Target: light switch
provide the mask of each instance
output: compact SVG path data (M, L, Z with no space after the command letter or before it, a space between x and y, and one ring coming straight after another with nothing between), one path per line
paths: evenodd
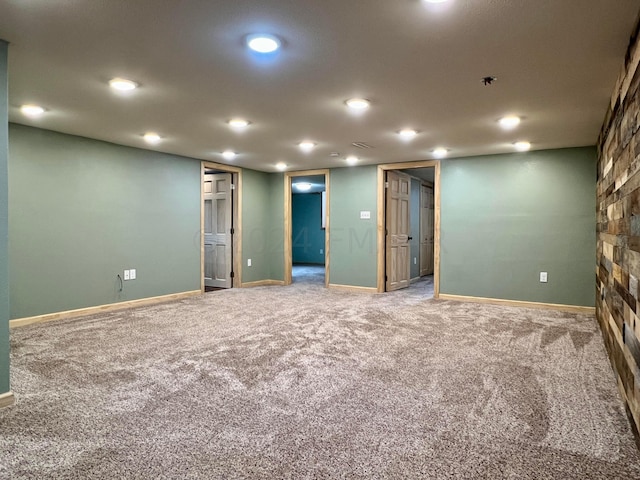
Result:
M136 270L134 269L130 269L130 280L135 280L136 278Z
M130 271L128 270L124 270L124 280L130 280Z
M540 272L540 282L543 283L547 283L548 281L547 272Z

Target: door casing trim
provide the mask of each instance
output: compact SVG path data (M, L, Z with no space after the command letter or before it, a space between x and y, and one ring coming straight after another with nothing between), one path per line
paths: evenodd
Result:
M377 180L378 180L377 203L377 292L381 293L385 292L385 226L386 215L385 214L385 172L389 170L401 170L417 168L423 168L434 167L434 298L438 298L440 293L440 174L440 160L425 160L420 161L386 164L381 164L377 166Z
M204 180L205 170L210 169L231 173L235 187L232 192L233 212L233 222L234 234L232 235L233 251L233 267L234 277L232 280L232 288L237 288L242 286L242 181L242 169L240 168L213 162L201 161L200 195L200 255L201 259L200 280L201 293L205 291L204 278L205 249L204 236Z

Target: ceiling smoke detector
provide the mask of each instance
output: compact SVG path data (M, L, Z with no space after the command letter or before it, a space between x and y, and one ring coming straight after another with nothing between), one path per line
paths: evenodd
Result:
M493 84L497 79L497 77L491 76L484 76L481 81L485 86L489 86Z

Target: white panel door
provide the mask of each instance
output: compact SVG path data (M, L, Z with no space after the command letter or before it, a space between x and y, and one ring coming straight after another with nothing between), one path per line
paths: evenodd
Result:
M232 284L231 272L232 268L232 173L221 173L217 174L204 174L204 231L205 263L204 274L205 286L224 288L230 288Z
M410 191L411 179L408 175L395 171L387 171L386 204L386 291L391 291L407 287L410 283L410 247L409 243L410 227Z

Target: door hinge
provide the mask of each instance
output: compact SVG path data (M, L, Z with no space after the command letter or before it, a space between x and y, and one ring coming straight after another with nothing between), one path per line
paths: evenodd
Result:
M385 282L388 281L388 276L385 275Z
M231 271L230 274L230 278L234 278L235 275L233 271Z
M230 184L230 186L231 190L235 190L235 184L231 183L233 184Z
M389 188L389 182L387 182L389 181L385 182L384 186L385 188Z
M234 235L235 231L235 229L233 228L230 229L230 234L233 235Z

